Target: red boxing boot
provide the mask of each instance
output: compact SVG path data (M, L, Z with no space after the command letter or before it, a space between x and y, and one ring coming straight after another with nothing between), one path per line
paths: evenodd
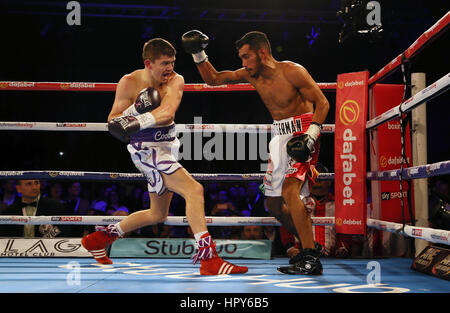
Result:
M112 264L113 262L109 259L107 255L106 250L107 245L112 244L120 236L111 229L115 225L110 225L107 227L97 226L96 229L97 231L91 234L87 235L82 238L81 242L84 248L89 251L98 263L105 264Z
M216 248L215 242L213 242L211 237L208 232L207 234L203 235L198 243L198 251L193 257L193 263L195 264L200 260L201 264L200 271L200 275L212 275L235 274L242 274L247 272L249 268L242 266L238 266L228 262L219 257L217 253Z

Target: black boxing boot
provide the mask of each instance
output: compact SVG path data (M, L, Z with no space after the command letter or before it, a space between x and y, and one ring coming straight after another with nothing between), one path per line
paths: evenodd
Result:
M277 270L282 273L286 274L295 275L321 275L323 272L323 268L319 258L320 254L316 249L305 248L297 256L297 261L293 265L278 267Z
M324 255L322 251L323 251L323 248L321 244L315 241L314 240L315 248L319 253L318 255L319 257L323 257ZM290 257L289 264L294 264L298 261L300 260L301 256L300 252L299 254L298 254L294 256Z

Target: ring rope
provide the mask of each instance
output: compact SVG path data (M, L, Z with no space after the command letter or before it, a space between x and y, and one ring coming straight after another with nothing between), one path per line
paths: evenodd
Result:
M447 12L444 16L414 41L404 52L400 54L389 63L372 76L369 80L369 85L372 85L378 82L383 78L390 74L400 67L402 63L402 55L409 59L416 55L417 53L429 43L434 40L440 35L446 31L450 22L450 12Z
M52 224L81 225L107 225L119 222L127 216L8 216L0 216L0 224L17 225L31 225ZM274 217L233 217L211 216L206 216L206 223L212 226L243 226L247 225L268 226L282 226ZM164 224L171 226L189 226L186 216L168 216ZM329 226L334 225L334 217L311 217L312 224Z
M423 165L414 166L407 168L403 168L403 178L407 179L411 179L426 178L436 176L446 175L450 174L450 160ZM367 180L399 180L401 173L401 169L393 169L395 170L379 171L373 171L367 173Z
M65 179L109 181L109 180L118 181L145 181L146 179L142 173L124 173L102 172L63 171L55 171L0 171L0 179L50 179L61 180ZM262 173L228 174L229 173L221 174L199 173L201 174L191 174L194 179L201 181L258 181L262 180L266 174ZM334 173L320 173L317 179L320 180L334 180Z
M435 243L441 243L445 244L450 245L450 231L438 229L420 227L416 226L405 225L398 223L389 222L367 218L367 226L373 228L380 230L394 233L401 234L411 237L426 240Z
M51 170L49 171L0 171L0 179L52 179L61 180L66 179L89 180L103 180L126 181L142 181L146 178L140 173L93 172L73 171L63 171ZM415 166L403 169L403 177L410 179L425 178L450 174L450 160L425 165ZM261 181L264 177L265 173L250 173L238 174L218 173L214 174L204 173L198 173L196 174L191 174L196 180L203 181L212 181L216 180L223 181ZM395 170L367 172L366 178L369 180L398 180L400 176L400 168ZM320 173L317 180L334 180L334 173Z
M401 117L402 113L408 112L425 102L428 101L450 89L450 72L434 83L425 88L420 92L393 108L366 122L366 129L372 129L390 120ZM107 131L107 123L101 123L60 122L10 122L2 121L0 124L0 130L22 130L69 131ZM175 131L179 133L190 132L224 132L249 133L268 132L272 131L272 124L182 124L178 124ZM335 124L325 124L322 130L323 133L334 133Z
M43 224L62 225L106 225L119 222L127 216L0 216L0 224L15 225L39 225ZM450 231L405 225L404 229L402 224L383 221L367 218L367 226L373 228L385 231L402 234L411 237L425 240L436 243L450 244ZM243 226L247 225L266 226L282 226L274 217L224 217L206 216L206 222L211 226ZM164 224L171 226L189 226L186 216L168 216ZM311 217L312 225L319 226L331 226L335 225L335 217ZM398 232L403 229L403 232Z
M0 90L18 90L25 91L29 90L42 91L100 91L115 92L118 83L81 82L38 82L16 81L0 81ZM255 89L252 85L247 83L233 84L228 84L217 86L212 86L205 84L199 84L192 83L184 85L184 92L203 92L226 91L255 91ZM330 83L318 83L319 88L324 91L335 91L338 83L332 82Z
M410 111L416 107L427 101L428 101L450 89L450 73L448 73L435 82L397 106L390 109L370 120L366 124L366 128L369 129L375 128L383 123L396 118L400 118L402 114Z
M24 122L16 121L12 122L4 121L0 121L0 130L25 130L48 131L108 131L107 123L96 123L74 122ZM175 133L186 133L209 132L214 133L218 132L231 133L257 133L272 132L273 124L175 124ZM333 124L324 124L321 133L334 133L335 125Z

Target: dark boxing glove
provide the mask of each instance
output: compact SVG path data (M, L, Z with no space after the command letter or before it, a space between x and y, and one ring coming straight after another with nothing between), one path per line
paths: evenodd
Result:
M139 94L134 104L129 107L123 112L122 116L136 116L143 113L150 112L160 106L161 102L161 98L158 90L152 87L149 87L142 90Z
M153 115L149 112L136 116L124 116L118 117L113 119L108 122L108 130L112 136L125 143L128 143L130 139L130 135L138 132L143 129L151 127L155 125L155 119Z
M208 58L204 50L209 42L209 37L197 30L192 30L187 32L182 35L182 43L184 50L188 53L192 54L195 63L198 64L207 61Z
M321 125L314 122L310 124L310 125L307 131L303 134L299 136L296 136L290 139L287 144L287 152L290 157L296 161L302 163L307 162L313 149L315 143L320 133Z

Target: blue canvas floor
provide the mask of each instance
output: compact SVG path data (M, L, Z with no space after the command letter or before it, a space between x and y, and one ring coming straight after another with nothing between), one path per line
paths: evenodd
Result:
M249 272L241 275L199 276L198 265L192 265L188 259L158 259L116 258L113 265L102 265L89 258L0 258L0 293L190 293L238 293L242 294L275 293L380 293L384 292L411 293L450 293L450 282L445 280L410 270L411 259L398 258L370 260L366 259L321 259L325 273L320 276L287 275L277 272L276 267L287 264L286 258L277 258L270 260L252 260L248 259L228 260L234 263L249 266Z

